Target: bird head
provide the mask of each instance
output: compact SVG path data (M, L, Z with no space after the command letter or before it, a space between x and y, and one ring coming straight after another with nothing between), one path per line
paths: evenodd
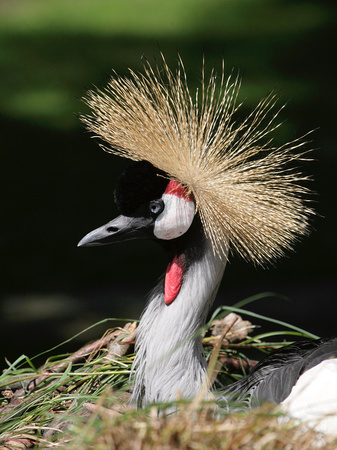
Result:
M167 241L178 238L187 232L193 221L195 214L195 205L192 195L179 182L168 179L167 174L157 169L147 161L133 162L121 175L118 180L115 191L115 201L122 214L113 220L89 233L79 242L78 246L90 246L103 245L138 238L150 238Z
M229 250L256 265L266 265L293 248L294 242L310 230L310 220L314 213L310 205L310 190L305 186L309 178L298 167L299 162L307 160L304 138L296 139L279 147L273 143L273 134L278 128L277 117L283 106L275 111L277 100L276 94L272 92L262 99L254 110L242 121L237 120L237 112L241 105L237 102L240 84L239 77L225 77L223 66L220 78L213 70L208 79L203 65L200 89L192 97L183 63L179 57L177 71L171 71L162 55L162 67L145 62L143 75L131 71L126 79L114 73L104 90L90 90L84 100L92 111L80 118L90 131L104 142L103 147L107 152L138 162L130 172L122 175L116 189L116 201L123 215L86 236L79 245L94 245L145 236L168 242L187 232L196 214L200 220L204 235L211 244L214 253L226 261Z

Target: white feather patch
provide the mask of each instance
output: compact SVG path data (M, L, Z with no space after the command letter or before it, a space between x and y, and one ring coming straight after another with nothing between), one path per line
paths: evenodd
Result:
M283 411L293 418L297 419L320 432L337 436L337 359L328 359L315 366L306 372L301 376L289 395L281 404Z
M195 212L195 203L189 198L183 198L174 194L168 194L164 193L162 196L165 206L164 211L160 214L156 220L154 228L154 234L157 238L165 240L174 239L184 234L191 226Z

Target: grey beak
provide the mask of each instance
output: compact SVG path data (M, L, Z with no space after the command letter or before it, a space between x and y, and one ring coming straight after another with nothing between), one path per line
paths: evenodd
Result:
M83 237L78 244L78 247L103 245L138 238L154 237L153 232L153 224L154 222L152 218L136 217L130 217L121 215L104 225L92 231Z

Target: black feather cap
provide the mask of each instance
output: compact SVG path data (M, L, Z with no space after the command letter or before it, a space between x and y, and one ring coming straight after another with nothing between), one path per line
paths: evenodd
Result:
M152 164L147 161L137 161L128 166L122 173L118 179L117 182L114 195L116 204L123 215L132 215L140 206L149 202L160 198L164 192L169 181L167 174L159 169L155 168Z

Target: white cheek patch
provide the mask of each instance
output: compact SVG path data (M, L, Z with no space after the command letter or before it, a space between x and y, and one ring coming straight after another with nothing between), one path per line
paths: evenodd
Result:
M195 204L190 195L187 195L185 190L177 181L171 181L162 197L165 207L162 213L156 218L154 229L154 234L157 238L165 240L174 239L184 234L188 230L192 223L195 212Z

